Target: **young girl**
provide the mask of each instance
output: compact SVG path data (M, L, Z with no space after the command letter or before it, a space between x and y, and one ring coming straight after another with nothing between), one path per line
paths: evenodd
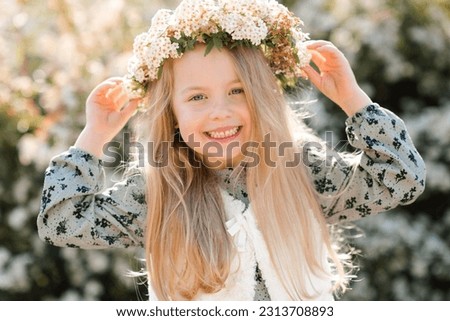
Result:
M351 265L336 244L331 229L333 223L353 220L413 202L424 189L425 167L401 120L391 112L374 104L358 85L347 60L332 43L324 41L307 41L300 28L302 22L276 1L192 1L184 0L175 11L161 10L154 16L149 32L137 36L127 78L110 78L93 89L86 103L87 123L74 146L52 159L46 173L38 225L40 237L51 245L87 248L126 247L132 246L145 247L150 299L171 300L279 300L333 299L333 291L345 291ZM303 75L347 114L346 129L349 143L361 151L359 155L330 154L308 130L293 118L283 93L283 88L295 86L296 80ZM104 191L102 161L103 147L123 128L139 106L142 110L137 119L135 135L142 146L151 146L144 156L145 161L131 167L123 181ZM310 58L317 68L310 66Z

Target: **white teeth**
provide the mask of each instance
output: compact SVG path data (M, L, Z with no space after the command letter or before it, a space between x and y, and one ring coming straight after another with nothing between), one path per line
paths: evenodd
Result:
M228 130L224 132L217 132L213 131L211 132L207 132L209 136L213 137L211 138L221 139L229 137L234 135L238 132L239 128L240 127L235 127L235 128Z

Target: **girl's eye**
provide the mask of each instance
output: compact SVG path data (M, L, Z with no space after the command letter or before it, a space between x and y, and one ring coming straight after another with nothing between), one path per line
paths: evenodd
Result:
M236 95L244 93L244 90L241 88L234 88L236 89L232 89L231 92L232 95Z
M206 96L202 94L198 94L194 96L193 96L188 100L191 101L199 101L207 98L206 97Z

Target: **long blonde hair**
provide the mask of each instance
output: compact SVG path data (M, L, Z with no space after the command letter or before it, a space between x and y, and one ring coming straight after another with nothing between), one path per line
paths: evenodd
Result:
M160 162L162 166L149 165L146 161L146 169L148 213L146 235L146 261L149 279L157 297L162 300L193 299L198 292L213 293L222 289L228 276L235 249L224 225L225 213L215 175L195 157L194 151L188 148L177 131L175 118L172 109L173 67L169 59L165 64L160 79L150 84L148 99L148 111L141 116L136 131L139 140L152 143L152 149L148 152L153 162ZM307 289L309 274L330 279L329 262L323 261L324 255L329 257L337 275L336 288L345 289L347 279L343 265L332 243L327 225L309 176L303 162L294 167L285 166L285 162L294 158L296 153L301 153L300 147L286 149L283 157L272 150L270 156L275 163L274 167L263 160L268 150L259 143L256 149L260 161L257 166L247 166L246 171L247 189L258 226L266 242L272 262L286 291L293 300L310 299L319 294ZM277 144L293 141L289 109L275 77L261 52L253 48L238 47L228 51L233 59L238 76L243 84L252 121L251 141L262 143L266 134Z

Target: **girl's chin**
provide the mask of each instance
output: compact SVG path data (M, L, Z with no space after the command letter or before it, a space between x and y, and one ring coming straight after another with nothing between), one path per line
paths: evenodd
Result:
M220 169L229 168L238 166L241 161L245 158L241 155L237 155L233 157L229 158L217 157L211 156L213 155L207 156L203 155L202 157L202 161L208 168L213 169L219 170Z
M215 140L204 141L200 148L196 150L202 155L202 159L205 164L235 164L243 159L242 152L242 144L240 140L234 139L236 140L225 140L221 141Z

